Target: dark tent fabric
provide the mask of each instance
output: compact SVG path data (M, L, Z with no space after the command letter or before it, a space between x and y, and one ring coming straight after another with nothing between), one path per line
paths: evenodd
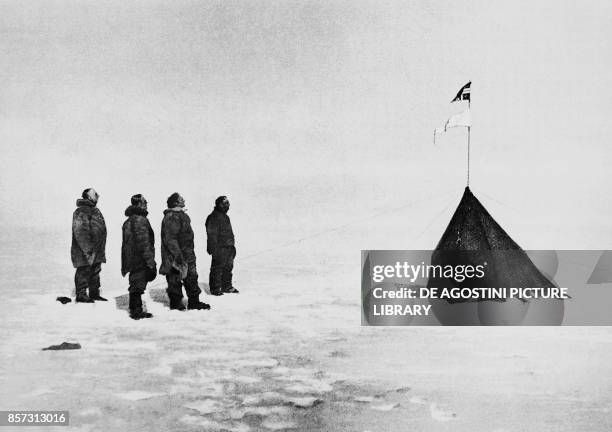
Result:
M522 250L518 245L492 217L484 207L472 193L470 189L466 187L462 198L451 220L437 246L435 250Z
M541 273L528 256L494 219L466 186L462 199L432 255L431 265L481 265L486 262L485 276L477 280L478 285L474 285L475 280L466 279L462 284L452 279L440 277L430 277L428 281L428 287L446 288L455 287L488 287L492 288L529 287L551 288L556 285ZM458 299L448 301L454 303L464 302L467 300Z

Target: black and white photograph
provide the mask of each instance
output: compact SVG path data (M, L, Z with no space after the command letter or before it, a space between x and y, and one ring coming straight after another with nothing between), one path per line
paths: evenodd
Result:
M405 0L0 0L0 348L0 431L151 432L404 432L608 432L612 425L612 3L604 0Z

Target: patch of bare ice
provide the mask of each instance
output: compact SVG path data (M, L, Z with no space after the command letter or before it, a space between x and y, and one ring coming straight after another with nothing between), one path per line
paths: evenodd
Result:
M257 383L261 381L261 378L257 377L241 375L238 375L233 377L233 381L243 384L253 384Z
M224 389L224 385L220 383L211 383L207 382L203 383L197 381L194 382L193 378L185 377L181 377L174 379L177 383L172 385L169 390L169 393L175 395L179 394L192 395L200 397L216 398L221 397L225 394Z
M287 407L283 406L272 405L274 406L250 406L238 408L233 409L229 411L230 418L238 420L248 415L265 417L274 416L287 416L290 414L290 410Z
M327 372L328 373L325 373L326 377L325 381L331 384L334 383L345 381L348 379L346 375L341 373L337 373L331 372L332 373Z
M178 376L174 377L174 381L180 384L195 385L197 384L198 386L207 385L205 386L211 385L218 381L218 377L215 377L214 374L204 371L198 371L195 375L191 374L187 376Z
M279 366L274 368L269 371L274 375L281 376L285 376L289 374L291 370L290 368L283 366Z
M243 398L242 404L245 405L250 406L268 404L273 404L282 402L284 397L283 395L277 392L262 392L264 393L248 395Z
M612 406L610 407L590 407L576 408L576 411L582 411L599 412L608 413L612 412Z
M169 394L175 395L180 394L186 394L193 393L194 389L191 387L187 385L181 384L176 384L171 386L169 390Z
M210 431L220 431L243 432L249 432L251 428L247 425L242 423L225 423L219 422L209 419L205 417L193 415L185 415L178 420L184 423L190 425L199 426L203 428L203 430Z
M310 379L301 379L299 383L296 383L286 387L285 389L291 392L303 394L307 394L312 393L317 394L329 392L333 390L332 386L326 382L318 380Z
M297 427L296 423L289 421L278 419L265 419L261 424L261 426L267 429L272 430L279 430L294 429Z
M430 411L431 417L435 420L443 422L445 422L453 420L456 418L456 414L451 412L445 411L439 408L436 403L431 403L430 406Z
M151 374L168 376L172 374L172 370L173 370L172 366L168 365L161 365L159 366L145 371L146 374Z
M201 400L190 402L184 405L187 408L197 411L201 414L209 414L218 412L222 412L225 408L218 401L210 399L204 399L206 400Z
M287 403L292 406L299 408L310 408L320 404L324 401L320 399L315 397L302 397L298 398L287 398Z
M410 404L411 403L421 405L426 405L427 403L424 399L418 396L414 396L409 399Z
M25 397L38 397L50 394L56 393L55 391L48 387L40 387L35 389L30 392L23 395Z
M257 376L242 375L238 375L233 373L227 370L226 372L217 377L216 381L221 382L226 381L230 381L235 383L246 384L248 385L257 383L261 381L261 378Z
M92 408L87 408L78 412L78 415L83 416L98 416L102 415L102 412L100 408L96 407L90 407Z
M235 424L229 427L231 428L227 429L231 432L249 432L251 429L248 425L243 423L238 423L240 424Z
M278 365L278 360L271 358L263 358L261 359L245 359L236 361L235 364L239 367L244 367L265 368L273 368Z
M368 403L373 401L375 397L371 396L357 396L353 399L357 402L364 403Z
M165 393L152 392L140 391L137 390L129 392L115 394L116 396L126 400L135 401L143 400L152 398L165 395Z
M249 358L256 357L267 357L269 354L267 352L254 350L250 350L240 354L241 357Z
M115 352L121 351L121 355L138 355L142 354L142 351L158 351L158 347L156 342L143 341L119 342L112 340L107 341L95 342L89 342L83 345L83 349L87 351L92 351Z
M193 352L176 352L169 356L166 360L167 363L180 363L185 361L202 360L213 360L226 361L226 359L236 357L236 353L228 350L221 350L217 349L215 350L208 350Z
M387 412L399 407L401 405L398 403L390 403L388 404L373 405L372 404L371 409L379 411Z
M95 426L94 424L84 424L77 426L73 426L71 425L70 429L71 431L80 432L89 432L93 430L94 430Z
M317 370L313 369L305 368L290 368L282 366L271 369L272 374L277 375L274 379L283 380L298 380L311 377L317 373Z

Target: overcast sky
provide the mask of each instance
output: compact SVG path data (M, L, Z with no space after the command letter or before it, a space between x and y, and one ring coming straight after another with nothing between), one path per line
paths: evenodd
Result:
M131 194L139 192L149 196L153 214L160 215L170 192L183 192L192 216L204 218L217 194L231 195L235 217L256 229L257 220L305 217L320 229L361 217L387 203L400 205L433 192L460 191L465 182L465 131L456 128L432 145L432 130L463 106L448 103L463 84L472 79L472 187L478 197L521 239L522 224L556 225L558 234L573 241L549 247L612 247L612 125L612 3L608 1L395 1L161 1L4 1L0 3L0 189L0 219L4 230L13 225L68 227L75 200L85 187L94 186L101 194L100 206L111 224L118 227ZM414 221L430 221L442 208L424 207ZM439 219L445 226L453 207ZM333 218L312 220L329 211Z

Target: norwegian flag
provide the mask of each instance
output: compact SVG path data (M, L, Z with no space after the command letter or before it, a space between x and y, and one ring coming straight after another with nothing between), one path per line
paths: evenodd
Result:
M455 97L451 102L462 101L466 101L470 102L471 100L471 81L470 81L462 87Z

